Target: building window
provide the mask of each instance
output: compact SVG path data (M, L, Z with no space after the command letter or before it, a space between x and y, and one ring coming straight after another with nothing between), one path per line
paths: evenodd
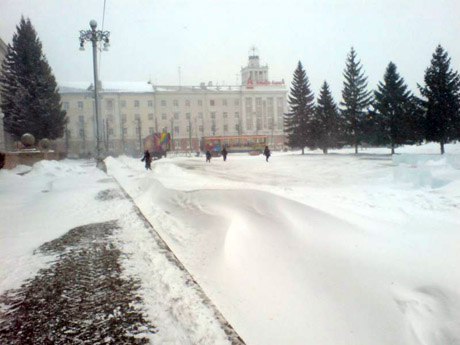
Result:
M136 127L136 134L139 134L140 132L140 128L138 127Z
M239 112L235 112L235 118L239 118Z
M114 143L113 142L109 142L109 147L110 149L114 149Z
M166 120L167 118L167 114L166 113L162 113L162 120Z
M224 125L223 127L224 131L228 131L228 125Z
M210 100L210 104L211 106L215 106L215 100Z
M222 100L222 105L225 106L227 106L227 100L225 99Z
M201 112L198 113L198 118L201 119L203 119L203 113Z
M154 128L153 127L149 127L149 134L154 134Z
M191 113L186 113L186 119L189 120L191 119Z
M198 100L198 106L203 106L203 101L202 100Z
M187 133L189 133L191 129L191 125L187 125L186 127Z
M228 116L227 112L223 112L223 118L227 118Z
M211 112L210 115L211 115L211 119L215 119L216 117L216 112Z
M110 136L111 135L114 135L114 129L113 128L109 128L108 132Z
M148 115L148 119L151 120L155 119L154 118L153 113L149 113Z
M134 116L135 120L140 120L140 114L135 114Z
M68 110L69 108L69 102L63 102L63 106L64 110Z
M122 123L126 123L127 119L127 115L126 114L122 114L121 117L121 119Z
M190 107L190 100L185 100L185 106Z
M127 128L123 128L122 131L122 133L126 135L127 133Z
M109 121L113 121L113 115L112 114L108 114L107 117L107 118Z
M177 112L175 113L174 114L174 118L175 120L179 120L179 113Z
M79 123L84 123L84 116L82 115L80 115L78 119Z
M106 102L106 109L108 110L112 110L113 108L113 100L111 99L107 99Z
M269 107L273 106L273 99L274 98L270 97L268 98L267 99L267 104Z
M174 128L174 132L175 134L179 134L179 126L175 126Z
M134 103L134 107L139 107L140 103L139 100L135 100Z
M71 139L70 138L72 137L71 132L71 130L67 130L65 133L67 138Z
M199 127L199 131L202 132L203 132L203 127L201 124Z
M120 107L124 108L125 106L126 108L126 101L125 100L121 100L120 103Z
M84 129L80 129L79 132L79 134L80 138L84 138L85 134L84 133Z
M239 99L235 99L234 101L234 105L237 106L239 106L240 102Z
M277 100L277 106L279 107L283 107L283 99L282 97L278 97Z
M236 124L235 126L235 130L238 131L239 131L240 127L239 124Z
M173 105L174 107L178 107L179 105L179 101L177 100L173 100Z
M79 109L83 109L83 102L82 101L78 101L77 104Z
M166 100L161 100L161 106L166 106Z
M153 101L152 100L148 100L148 107L153 107Z

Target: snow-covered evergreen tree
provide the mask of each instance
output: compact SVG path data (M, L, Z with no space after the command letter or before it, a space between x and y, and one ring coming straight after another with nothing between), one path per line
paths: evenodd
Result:
M285 131L287 134L287 145L293 148L301 148L303 155L305 146L311 147L314 145L311 134L311 124L314 112L314 95L311 90L308 78L304 69L300 61L294 73L292 85L290 91L290 95L288 96L289 112L284 114L284 119Z
M403 78L398 74L396 65L390 61L385 73L383 82L379 82L377 89L374 93L375 100L373 104L376 111L379 132L380 144L391 144L391 153L394 154L395 145L404 144L411 136L411 118L414 114L414 108L412 104L412 96L408 90Z
M323 153L327 154L329 148L333 148L337 147L339 123L338 109L330 91L329 86L326 81L325 81L321 89L320 94L317 100L317 105L315 111L314 124L313 126L317 144L317 147L323 150Z
M1 107L4 114L4 129L18 139L25 133L32 133L38 141L43 138L55 139L63 136L64 128L66 121L65 111L61 110L60 97L55 79L51 69L42 51L42 45L29 19L22 18L13 37L12 44L8 44L7 53L2 65L2 73L0 77L0 90L2 97Z
M353 47L347 57L345 70L343 75L345 79L342 92L343 103L341 101L342 110L341 114L344 125L343 139L350 144L355 146L355 153L358 153L358 147L364 135L363 131L365 119L367 113L367 109L372 101L372 95L370 91L367 91L367 78L362 70L362 66L359 60Z
M425 110L425 137L428 141L439 142L440 146L441 154L444 154L444 144L460 139L460 77L458 73L453 71L450 66L450 59L447 52L439 44L432 56L431 65L426 69L424 78L425 84L423 87L419 85L419 89L423 97L422 104Z

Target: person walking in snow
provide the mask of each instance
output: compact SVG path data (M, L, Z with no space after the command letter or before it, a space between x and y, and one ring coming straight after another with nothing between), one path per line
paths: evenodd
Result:
M210 151L208 149L206 152L206 160L207 164L209 161L209 163L211 162L211 158L212 156Z
M269 158L271 154L269 149L268 146L265 146L265 148L263 154L265 157L266 155L266 162L270 161L269 160Z
M222 153L224 163L226 161L228 152L227 151L225 147L224 147L221 153Z
M144 153L144 155L141 160L141 161L145 161L145 166L146 170L151 170L151 156L148 150L147 149Z

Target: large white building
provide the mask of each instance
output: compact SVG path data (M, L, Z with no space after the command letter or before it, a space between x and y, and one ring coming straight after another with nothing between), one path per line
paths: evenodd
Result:
M249 58L248 65L241 69L241 85L226 86L201 83L199 86L162 86L149 83L116 83L102 82L100 89L100 139L102 151L114 154L126 153L131 154L139 153L143 148L143 139L150 134L165 131L171 134L173 151L199 151L201 137L206 136L222 136L260 134L265 135L270 146L275 149L283 148L285 139L283 127L283 115L286 110L286 97L287 91L284 81L269 81L268 66L260 66L259 56L252 54ZM94 91L91 83L59 84L63 107L67 112L69 120L65 137L58 141L61 150L66 150L70 156L84 155L90 152L95 154L96 122L95 118Z

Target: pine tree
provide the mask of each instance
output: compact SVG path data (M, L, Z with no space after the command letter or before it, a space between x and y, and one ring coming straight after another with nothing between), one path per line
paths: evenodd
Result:
M377 89L374 93L375 100L373 105L376 109L380 135L381 140L381 144L391 144L391 153L394 154L395 145L399 145L405 143L411 136L410 118L412 117L414 109L411 104L412 98L410 92L408 91L403 78L398 74L396 65L390 61L385 73L383 82L379 82Z
M444 144L451 142L449 141L460 139L460 76L450 68L450 59L446 51L439 44L432 56L431 65L426 69L424 79L425 83L424 87L418 85L420 91L422 95L426 100L422 100L422 104L425 110L425 136L428 141L439 142L440 146L441 154L444 154Z
M51 69L42 51L42 45L29 19L22 18L15 34L12 43L8 45L7 54L2 65L3 70L0 79L0 90L2 97L1 107L4 114L4 129L17 140L25 133L30 133L34 135L37 141L43 138L55 139L63 136L66 120L65 111L61 111L60 97L55 79Z
M345 79L342 92L343 103L342 101L340 105L344 107L341 114L344 124L344 139L349 143L355 146L355 153L358 153L358 147L365 133L363 131L363 125L368 108L372 101L372 96L370 91L366 91L367 87L367 79L364 75L360 61L357 61L356 53L352 46L350 53L347 55L346 67L343 75Z
M286 144L292 148L302 148L302 154L304 154L304 147L307 146L311 147L313 143L311 135L311 123L314 111L314 95L311 90L308 78L304 69L300 61L294 73L292 85L288 100L290 112L285 113L284 123L288 141Z
M334 101L327 82L325 81L320 92L315 111L314 125L313 126L318 147L323 150L323 154L327 154L329 148L337 147L339 123L338 109L336 104Z

